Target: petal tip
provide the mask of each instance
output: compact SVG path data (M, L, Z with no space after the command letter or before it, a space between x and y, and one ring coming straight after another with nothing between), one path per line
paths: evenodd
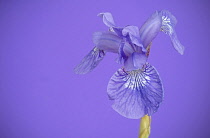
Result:
M184 55L185 50L184 46L183 49L180 51L178 52L182 55Z
M96 47L94 47L83 59L80 63L81 64L79 64L74 68L74 72L77 74L86 74L90 72L98 65L105 55L104 51L99 49Z
M104 13L98 13L97 16L99 17L103 17Z
M104 24L109 27L114 27L115 25L115 23L111 13L109 12L102 12L104 13L100 13L96 16L102 17Z

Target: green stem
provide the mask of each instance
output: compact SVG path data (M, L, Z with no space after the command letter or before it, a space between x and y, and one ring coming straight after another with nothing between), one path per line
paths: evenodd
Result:
M141 118L141 119L140 127L139 138L148 138L150 134L150 129L151 121L151 117L147 115L145 115L145 116Z

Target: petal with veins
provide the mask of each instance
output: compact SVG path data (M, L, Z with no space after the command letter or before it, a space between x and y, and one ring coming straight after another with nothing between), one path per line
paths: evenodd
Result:
M160 11L159 14L160 14L162 19L162 23L161 30L170 36L172 44L177 51L182 55L184 54L184 47L180 42L176 34L175 30L175 26L177 22L176 18L168 11L164 10L162 11Z
M114 100L114 102L112 106L115 111L116 111L123 116L129 118L134 119L138 119L142 117L147 114L150 116L151 115L158 110L159 106L163 99L163 88L161 80L158 73L155 68L148 63L147 62L144 69L142 70L136 70L127 72L122 69L119 69L111 78L108 84L107 90L110 100Z
M96 46L100 49L105 51L108 52L118 53L118 50L120 46L122 39L123 38L118 37L115 33L111 32L95 32L93 35L93 42L95 45Z
M74 68L74 72L77 74L85 74L90 72L98 65L105 55L104 51L99 49L96 47L92 49L88 54L88 55L85 56L79 65L78 65Z
M140 37L143 44L146 49L147 47L153 40L157 35L160 30L162 22L160 21L162 21L159 15L158 16L158 12L154 12L156 13L152 14L152 16L148 19L147 20L140 29Z

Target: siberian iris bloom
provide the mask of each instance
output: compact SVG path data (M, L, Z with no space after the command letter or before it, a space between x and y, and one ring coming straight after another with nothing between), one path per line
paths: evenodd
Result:
M117 53L117 63L122 64L122 68L118 69L110 79L107 88L107 92L110 100L113 100L113 109L120 114L125 117L133 119L138 119L146 115L150 116L157 111L162 101L163 101L164 91L162 82L158 72L157 71L154 66L147 62L148 56L149 58L150 49L153 39L157 36L159 32L163 32L169 36L171 40L173 47L182 55L184 52L184 48L178 39L175 30L175 26L177 22L176 18L168 11L164 10L160 11L157 11L151 15L143 25L139 28L136 26L129 25L124 27L118 27L115 23L111 13L105 12L97 15L102 18L104 24L109 28L108 31L98 32L93 33L93 42L95 47L86 55L79 65L74 69L75 73L80 74L85 74L93 70L102 60L107 52Z

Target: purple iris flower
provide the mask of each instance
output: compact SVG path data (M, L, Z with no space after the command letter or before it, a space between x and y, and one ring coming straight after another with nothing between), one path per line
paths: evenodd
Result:
M123 116L129 118L134 119L138 119L146 115L150 116L158 110L160 104L163 100L164 92L162 82L158 73L156 69L151 65L147 61L149 54L152 41L157 35L161 31L169 35L173 46L180 54L184 54L184 48L181 44L177 37L175 30L175 26L177 22L175 17L168 11L164 10L160 11L157 11L149 18L147 20L140 29L136 26L132 26L120 27L116 26L113 17L109 12L97 14L102 18L105 25L109 27L109 31L101 32L95 32L93 35L93 42L95 46L88 55L86 55L79 65L74 69L75 73L80 74L85 74L93 70L100 62L105 56L106 52L110 52L118 54L117 62L124 66L118 70L111 78L108 84L107 91L109 98L114 101L113 106L112 104L113 109Z

